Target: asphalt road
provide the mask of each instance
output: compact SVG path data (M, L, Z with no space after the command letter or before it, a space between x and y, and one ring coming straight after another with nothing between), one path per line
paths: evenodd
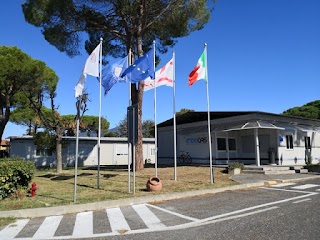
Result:
M225 192L209 195L163 202L155 204L142 204L98 211L56 216L52 219L44 218L36 218L22 222L20 227L14 234L11 229L3 229L0 233L0 239L113 239L233 239L300 239L320 239L320 230L319 226L320 220L320 179L301 182L279 184L274 186L247 190ZM14 227L19 228L19 223Z

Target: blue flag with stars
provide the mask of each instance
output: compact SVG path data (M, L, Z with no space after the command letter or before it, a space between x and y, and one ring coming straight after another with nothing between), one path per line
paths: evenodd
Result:
M128 81L132 83L136 83L141 81L149 77L152 79L156 78L155 77L154 58L154 50L153 48L150 50L141 57L139 58L121 74L121 77L128 75Z

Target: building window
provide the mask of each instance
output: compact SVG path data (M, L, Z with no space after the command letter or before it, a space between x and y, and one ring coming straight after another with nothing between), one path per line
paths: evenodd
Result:
M226 150L226 139L224 138L217 138L217 150L221 150L219 151L223 150Z
M36 156L52 156L52 151L48 149L36 149Z
M220 151L225 151L227 150L226 139L227 138L217 138L217 149ZM230 138L228 140L228 146L230 151L236 151L236 139Z
M307 149L311 149L311 141L310 137L306 136L305 137L305 148Z
M231 138L229 139L228 140L229 150L234 151L236 151L236 139Z
M293 136L291 135L286 135L286 148L289 149L293 149Z

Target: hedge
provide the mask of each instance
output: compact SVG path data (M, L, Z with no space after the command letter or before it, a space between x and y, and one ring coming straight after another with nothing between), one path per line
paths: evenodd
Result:
M16 190L21 189L27 189L34 175L35 169L35 163L30 161L26 161L22 159L16 158L5 158L0 160L0 200L5 198L11 194Z

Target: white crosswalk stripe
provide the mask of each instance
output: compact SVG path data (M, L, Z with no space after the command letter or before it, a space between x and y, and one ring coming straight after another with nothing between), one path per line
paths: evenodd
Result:
M45 219L37 231L34 235L33 238L40 239L50 238L53 237L63 217L64 216L50 216L46 218Z
M22 219L24 220L19 220L14 223L13 223L9 225L0 232L0 239L13 239L26 225L29 221L28 219Z
M320 185L314 184L303 184L305 185L301 185L293 187L291 188L293 189L300 190L311 189L309 188L319 187Z
M144 222L148 228L153 229L161 229L165 228L165 226L158 218L147 206L143 204L138 204L140 205L134 205L132 206L137 213Z
M182 215L180 216L173 212L163 211L159 206L155 209L162 212L154 213L153 208L148 207L148 204L139 204L137 205L127 206L123 208L118 207L102 210L96 213L92 211L82 212L75 215L66 215L50 216L43 219L39 218L31 221L28 219L19 220L0 230L0 239L13 240L16 238L21 239L37 240L61 238L63 237L70 238L75 238L92 237L96 234L102 234L104 233L114 235L128 231L140 229L143 230L160 230L168 227L159 219L164 219L164 221L168 221L169 226L172 226L172 218L167 216L171 216L177 220L176 224L181 224L189 221L193 221ZM107 224L102 227L96 224L100 221L101 221ZM67 218L72 220L68 223L71 225L65 226ZM34 230L34 235L28 231L29 228ZM123 216L125 212L128 216ZM69 228L69 231L64 231Z
M106 209L112 231L113 232L121 231L126 230L131 230L120 208L113 208L109 209Z
M78 237L91 236L93 233L93 212L91 211L87 212L78 213L76 218L75 225L73 231L73 237Z
M277 188L289 186L296 185L296 183L280 183L282 184L272 185L272 187L276 187Z

